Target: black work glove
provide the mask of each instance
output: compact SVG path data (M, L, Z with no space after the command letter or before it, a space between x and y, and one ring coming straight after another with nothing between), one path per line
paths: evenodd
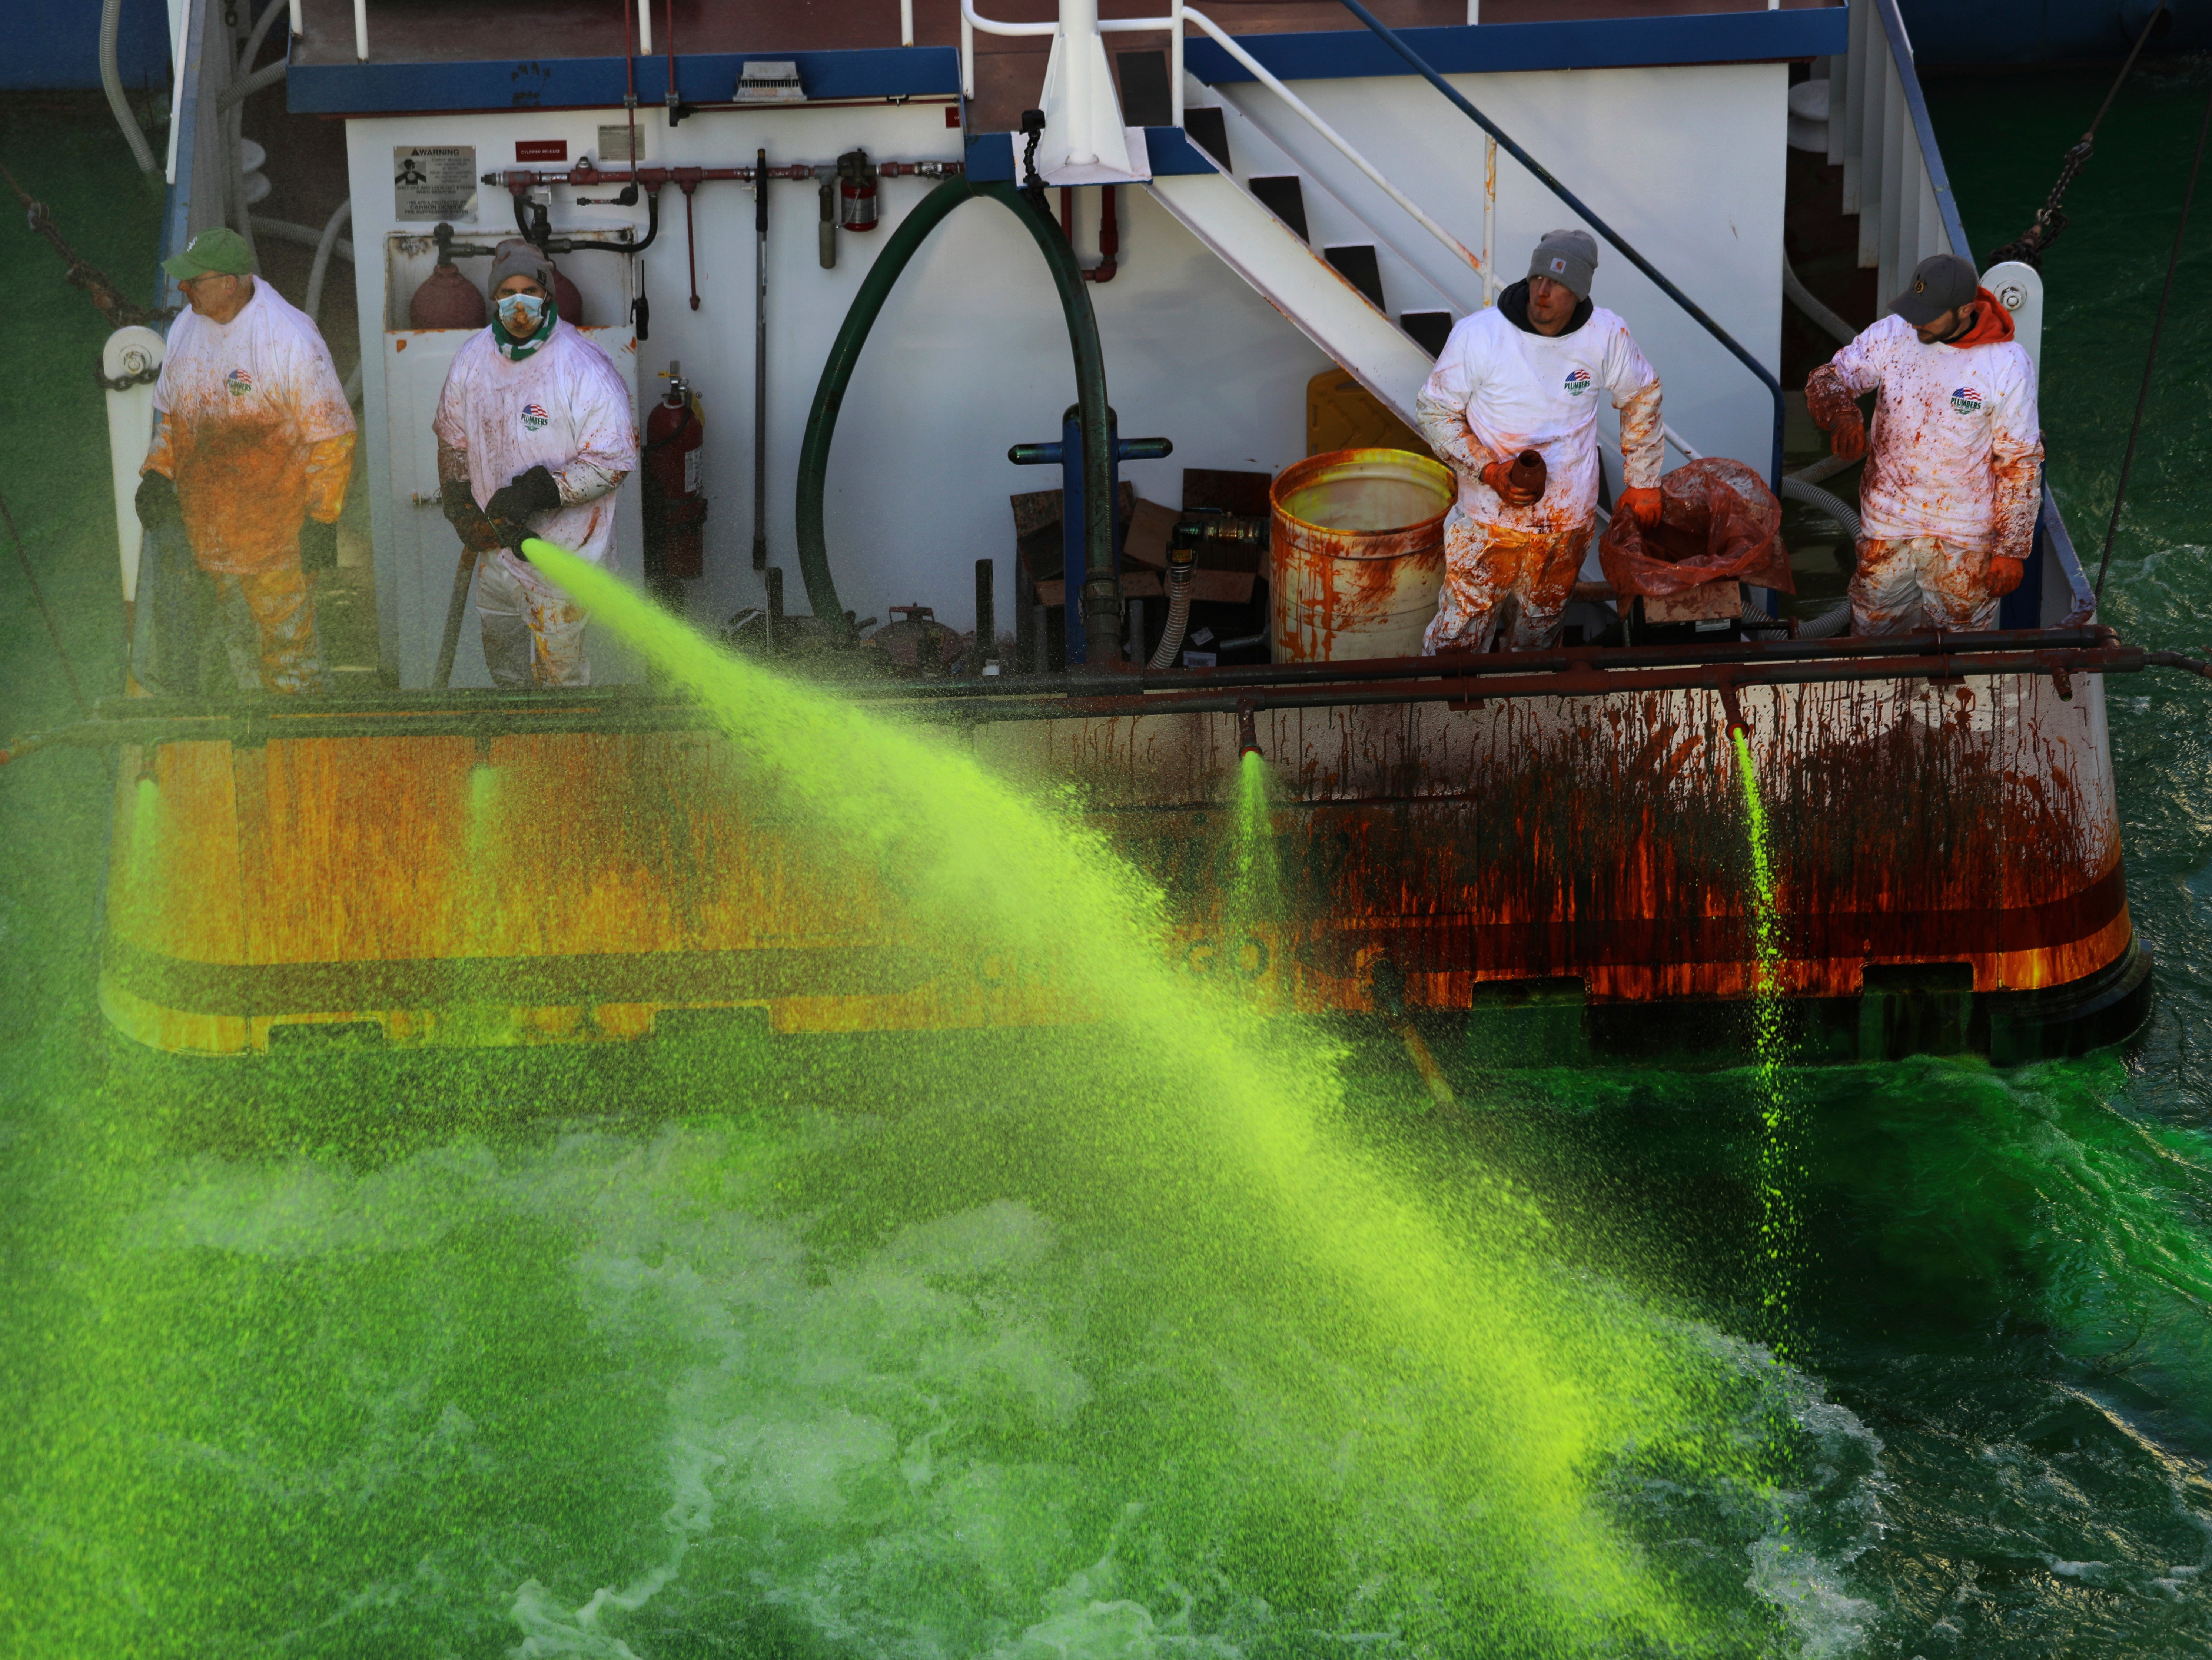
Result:
M337 526L309 519L302 523L298 538L301 569L304 572L318 572L331 569L337 564Z
M506 539L498 526L495 526L474 501L471 484L465 479L441 483L441 492L442 510L466 547L476 553L488 552L503 544Z
M552 511L562 504L558 484L548 467L539 464L516 476L509 484L495 491L484 505L484 514L491 519L521 522L538 514Z
M135 510L143 528L152 530L182 522L181 505L173 479L156 470L143 473L135 497Z

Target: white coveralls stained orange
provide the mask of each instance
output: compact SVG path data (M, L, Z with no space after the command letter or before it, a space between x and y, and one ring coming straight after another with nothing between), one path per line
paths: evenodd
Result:
M1995 627L2002 597L1991 587L1990 561L1997 557L2025 559L2032 550L2043 454L2033 364L2013 336L2009 313L1984 289L1975 328L1963 345L1923 344L1903 318L1886 316L1846 346L1808 381L1808 403L1818 403L1830 379L1851 398L1880 389L1861 490L1862 536L1850 592L1855 635L1884 635L1929 627L1975 631Z
M257 280L246 306L226 325L186 309L172 326L153 401L161 420L142 471L160 471L173 481L195 562L215 579L219 621L239 685L287 693L313 692L324 684L312 594L300 561L299 534L304 520L332 524L342 510L357 430L327 347L311 319L285 301L266 280Z
M501 354L490 325L463 345L448 373L434 422L441 482L466 480L479 508L518 475L542 464L553 472L562 505L530 519L530 532L595 564L608 564L614 556L616 487L637 465L639 448L629 392L607 355L565 320L558 320L540 346L519 362ZM479 559L475 585L485 657L493 678L501 687L589 684L585 613L511 550L502 550Z
M1445 522L1445 579L1437 613L1424 636L1423 653L1490 648L1499 609L1508 594L1516 597L1519 612L1507 644L1518 650L1553 644L1590 541L1599 483L1595 423L1601 392L1620 408L1626 489L1656 487L1662 469L1661 384L1618 314L1583 300L1562 334L1547 337L1525 324L1525 283L1501 294L1498 303L1456 324L1415 403L1423 435L1458 476L1458 497ZM1528 449L1541 453L1548 470L1546 493L1529 508L1510 508L1480 476L1484 466Z

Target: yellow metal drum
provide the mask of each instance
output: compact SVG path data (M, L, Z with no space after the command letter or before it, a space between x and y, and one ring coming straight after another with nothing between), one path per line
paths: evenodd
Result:
M1406 656L1419 654L1423 632L1436 611L1443 572L1443 526L1456 490L1449 469L1427 457L1393 449L1356 449L1311 457L1283 471L1271 487L1271 630L1275 661L1307 661Z

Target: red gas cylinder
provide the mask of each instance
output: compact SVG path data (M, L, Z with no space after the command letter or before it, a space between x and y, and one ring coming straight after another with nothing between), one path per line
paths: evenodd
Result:
M474 329L484 326L488 320L487 303L482 291L452 263L441 263L410 298L409 311L410 326L419 329Z
M552 268L556 305L560 317L574 326L586 326L583 300L580 290L549 258L548 263Z
M664 376L670 383L666 395L647 415L642 459L641 498L645 532L645 565L648 587L659 593L666 580L698 578L703 571L703 523L708 509L700 485L703 422L701 409L676 361Z

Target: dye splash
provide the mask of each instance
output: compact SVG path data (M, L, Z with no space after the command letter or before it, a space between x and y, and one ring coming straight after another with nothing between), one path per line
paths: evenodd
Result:
M1399 1641L1443 1644L1446 1651L1584 1652L1628 1643L1703 1644L1742 1638L1743 1608L1715 1613L1710 1586L1647 1555L1601 1496L1623 1468L1715 1489L1746 1473L1734 1433L1742 1378L1674 1324L1547 1266L1547 1220L1526 1197L1476 1171L1449 1210L1437 1210L1333 1128L1344 1110L1327 1052L1261 1029L1249 1009L1173 970L1163 955L1164 902L1101 842L995 780L942 734L899 728L722 653L608 575L548 544L528 546L538 568L711 711L745 764L745 786L896 877L927 933L970 955L986 943L1042 966L1063 997L1097 1021L1094 1053L1127 1086L1052 1132L1116 1204L1135 1201L1182 1310L1205 1309L1224 1333L1249 1323L1249 1298L1294 1315L1309 1356L1290 1366L1274 1345L1244 1355L1273 1424L1300 1423L1302 1437L1348 1436L1336 1476L1291 1458L1280 1473L1326 1516L1358 1510L1372 1523L1417 1487L1436 1507L1368 1564L1392 1590L1375 1611ZM1255 788L1249 818L1257 844L1265 797Z
M1796 1276L1800 1231L1795 1195L1802 1171L1792 1110L1787 1005L1780 982L1783 952L1768 824L1759 792L1748 733L1739 727L1731 730L1743 797L1751 880L1751 927L1759 977L1753 1006L1754 1073L1762 1123L1758 1186L1760 1200L1759 1239L1763 1266L1761 1299L1764 1333L1778 1359L1790 1353L1789 1294Z

